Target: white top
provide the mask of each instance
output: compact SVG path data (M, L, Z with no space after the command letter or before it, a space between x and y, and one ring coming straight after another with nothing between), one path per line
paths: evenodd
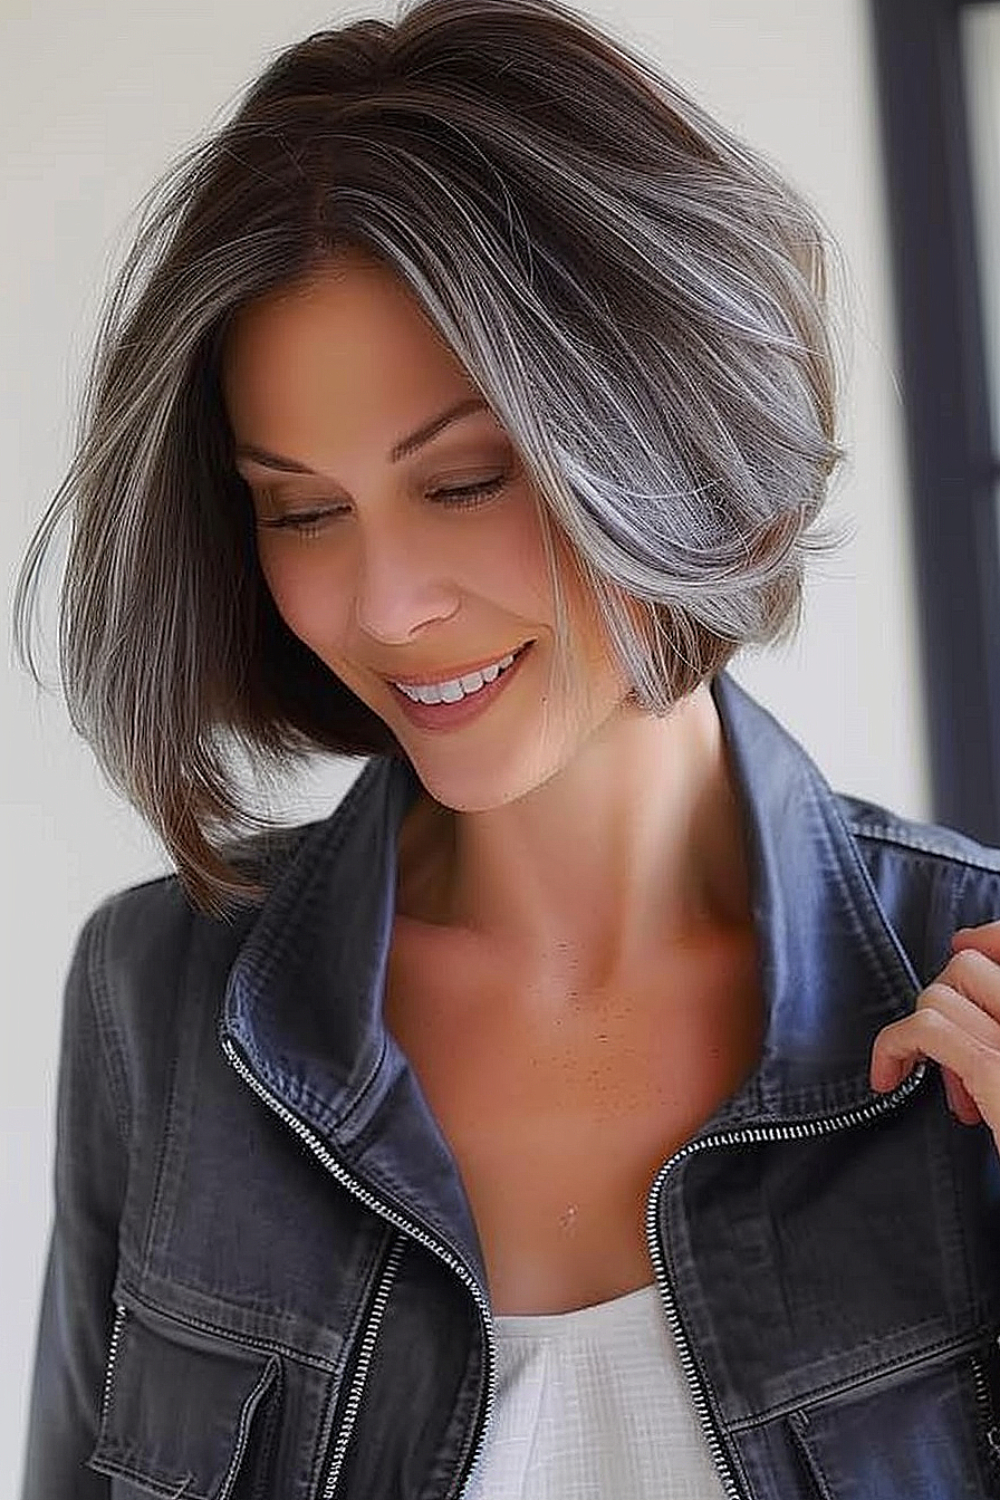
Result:
M496 1400L478 1469L465 1500L725 1500L721 1481L712 1463L655 1283L612 1300L562 1314L503 1316L494 1318L498 1362Z

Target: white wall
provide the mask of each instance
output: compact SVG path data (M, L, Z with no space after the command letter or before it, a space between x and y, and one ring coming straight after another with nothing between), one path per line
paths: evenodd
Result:
M853 456L833 507L854 526L854 540L812 585L803 632L792 649L748 663L736 673L802 738L835 783L921 816L928 804L921 698L916 655L896 354L892 330L870 46L863 0L594 0L581 6L660 58L669 73L786 170L822 210L844 249L854 282L853 367L843 430ZM0 15L0 164L5 217L0 229L0 439L4 474L0 545L9 601L17 562L69 455L74 403L105 277L124 249L131 210L172 156L218 114L275 49L348 14L336 1L186 0L155 6L120 0L50 9L30 0L5 0ZM2 890L5 1044L0 1055L2 1283L8 1290L0 1352L0 1452L19 1455L50 1200L54 1076L60 994L71 946L83 918L107 892L167 868L150 835L104 786L87 747L73 735L57 695L37 700L29 680L13 670L8 610L3 621L2 764L4 799ZM314 815L333 803L351 768L326 765L288 797L289 815ZM49 575L46 672L54 683L54 575Z

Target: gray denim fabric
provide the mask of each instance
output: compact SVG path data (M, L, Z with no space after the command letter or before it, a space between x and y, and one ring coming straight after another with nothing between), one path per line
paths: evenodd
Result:
M454 1161L403 1055L381 1022L381 992L392 922L396 832L419 786L408 762L374 757L331 816L240 847L270 889L264 906L223 923L193 911L174 876L113 894L82 927L65 991L58 1099L55 1214L40 1325L21 1500L265 1500L446 1500L459 1495L488 1426L491 1369L488 1290L475 1225ZM1000 1494L1000 1166L988 1128L960 1126L948 1112L937 1068L923 1066L891 1096L874 1096L867 1083L871 1043L882 1025L911 1011L918 991L945 963L953 930L1000 917L1000 853L833 793L798 745L725 674L713 683L746 817L767 1010L764 1053L752 1077L660 1173L649 1204L651 1250L663 1299L727 1493L762 1500L976 1500Z

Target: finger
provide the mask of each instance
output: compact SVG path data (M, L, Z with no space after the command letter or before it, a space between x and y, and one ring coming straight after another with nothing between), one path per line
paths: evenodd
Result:
M883 1029L876 1038L872 1053L871 1072L872 1087L880 1091L896 1087L921 1058L930 1058L955 1073L984 1118L992 1125L1000 1119L1000 1049L981 1039L933 1003L919 1009L910 1016Z
M927 997L938 992L942 986L958 993L974 1004L983 1013L1000 1023L1000 962L986 955L979 948L967 947L957 951L931 985L918 997L917 1006L927 1003Z
M1000 921L993 921L980 925L956 930L951 939L952 952L975 949L1000 963Z
M979 1123L982 1119L981 1113L959 1077L949 1068L941 1067L942 1079L949 1107L954 1116L962 1123L972 1125Z

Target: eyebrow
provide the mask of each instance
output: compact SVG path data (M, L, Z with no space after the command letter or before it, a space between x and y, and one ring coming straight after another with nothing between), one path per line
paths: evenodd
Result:
M467 397L438 415L394 445L389 455L390 462L395 462L427 443L445 427L467 415L487 408L487 403L481 397ZM308 467L291 459L251 444L239 444L235 451L235 458L246 458L271 468L290 473L311 474L315 472Z

